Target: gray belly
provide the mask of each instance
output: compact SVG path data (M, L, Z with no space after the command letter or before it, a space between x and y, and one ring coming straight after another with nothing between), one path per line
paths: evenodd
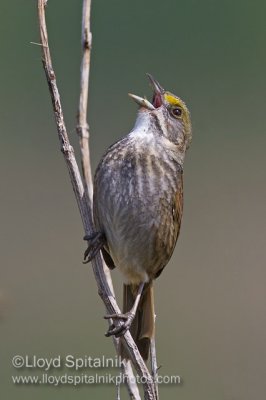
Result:
M117 162L112 157L105 167L101 166L96 173L95 182L94 207L94 216L96 228L104 232L107 239L108 250L115 264L123 273L125 281L136 284L154 279L156 275L167 263L174 249L179 229L176 225L173 213L173 200L175 196L175 191L178 187L178 176L170 182L164 174L160 174L147 166L140 168L134 160L123 157L123 161Z

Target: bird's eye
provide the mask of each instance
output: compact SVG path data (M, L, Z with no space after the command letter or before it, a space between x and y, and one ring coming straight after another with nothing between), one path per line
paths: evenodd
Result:
M182 114L182 109L180 107L176 107L172 109L172 115L177 118L181 116Z

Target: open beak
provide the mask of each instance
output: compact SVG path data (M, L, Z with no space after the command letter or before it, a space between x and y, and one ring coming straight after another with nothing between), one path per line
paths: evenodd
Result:
M150 102L145 98L129 93L129 95L135 102L141 106L146 108L149 110L153 110L160 107L162 105L163 101L163 95L165 91L164 90L159 83L159 82L154 79L151 75L147 73L147 75L150 81L153 88L154 93L153 94L153 98L152 102Z
M129 93L128 92L129 97L131 97L135 102L141 106L146 108L150 110L154 110L156 108L145 98L143 98L139 96Z
M165 91L159 83L159 82L155 80L151 74L147 73L147 75L150 81L154 91L154 94L158 94L163 95L163 94Z

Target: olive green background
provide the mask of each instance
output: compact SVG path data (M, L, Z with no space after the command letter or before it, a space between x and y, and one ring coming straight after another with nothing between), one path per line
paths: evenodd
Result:
M137 107L127 96L128 91L141 95L152 95L145 73L151 72L164 87L183 98L191 111L194 137L185 162L185 207L181 235L172 260L156 284L157 336L158 362L162 367L159 373L182 376L182 385L165 385L160 387L161 399L200 400L261 400L266 394L265 369L266 365L265 222L266 187L265 182L266 114L265 110L266 32L265 18L266 4L264 0L166 0L162 1L94 0L92 12L93 49L92 56L89 107L92 161L94 170L106 147L129 131L134 123ZM49 94L40 59L40 48L29 43L39 41L35 0L7 1L0 2L0 25L1 57L0 61L1 191L1 227L0 338L1 344L0 385L1 399L90 399L115 398L115 388L111 386L16 386L11 383L11 374L35 375L37 370L17 370L10 364L14 354L46 357L69 354L94 357L114 355L112 341L103 337L107 327L102 317L105 312L97 291L90 265L81 265L82 255L85 248L81 223L66 169L59 147ZM75 130L79 83L81 0L49 0L47 10L50 44L69 134L78 154L77 140ZM121 285L119 273L115 270L113 274L119 294ZM88 373L106 373L94 370L81 371ZM52 370L52 374L71 372Z

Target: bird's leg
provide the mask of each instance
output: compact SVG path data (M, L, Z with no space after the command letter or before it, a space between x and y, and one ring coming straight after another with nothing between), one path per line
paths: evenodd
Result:
M110 337L108 336L114 335L118 337L124 334L130 327L135 317L137 310L145 284L143 281L139 286L136 298L134 302L134 304L130 311L126 313L120 314L115 314L107 315L104 317L105 319L122 320L123 322L116 325L114 324L111 325L105 336Z
M91 261L96 255L104 245L106 242L105 235L101 232L96 232L92 234L84 236L84 240L88 241L88 246L84 254L84 259L83 263L85 264Z

